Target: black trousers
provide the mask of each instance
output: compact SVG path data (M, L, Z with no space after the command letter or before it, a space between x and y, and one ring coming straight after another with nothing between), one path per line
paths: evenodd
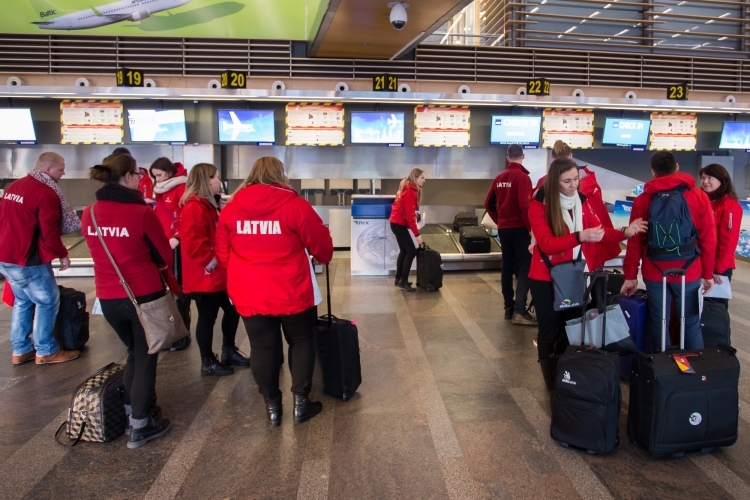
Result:
M158 354L149 354L145 333L138 317L135 307L129 299L120 299L100 300L103 314L107 321L127 348L128 355L123 380L125 388L125 404L132 404L132 418L137 419L147 418L150 409L155 388L156 373ZM137 303L146 303L164 296L164 291L151 295L136 297Z
M529 232L523 228L516 228L498 229L498 236L500 240L502 255L501 270L502 274L501 283L505 309L512 309L516 312L523 313L526 309L526 302L529 289L528 273L531 261L531 254L528 250L531 240ZM516 289L514 297L513 280L514 273L517 279Z
M554 294L552 282L529 279L530 288L538 323L538 329L537 346L539 359L546 359L553 355L558 355L563 353L569 344L565 328L565 322L582 316L582 309L577 307L566 311L558 312L553 310Z
M280 395L279 384L279 373L283 357L282 332L289 346L288 352L289 366L292 378L292 393L306 395L311 390L315 356L314 332L317 308L314 306L302 312L291 315L282 315L278 316L266 315L242 316L251 346L251 372L266 402Z
M217 292L199 292L190 294L196 305L198 312L198 318L196 328L196 338L202 359L212 356L213 332L219 309L223 309L222 328L222 347L230 348L235 346L235 339L240 317L234 306L230 301L226 291Z
M408 276L414 259L417 253L417 249L406 226L399 225L391 222L390 227L396 238L400 250L397 260L396 279L408 280Z
M182 317L184 323L188 331L190 331L191 325L191 294L180 293L175 295L177 298L176 303ZM178 245L173 251L173 258L174 256L172 271L179 285L182 286L182 257L180 248Z

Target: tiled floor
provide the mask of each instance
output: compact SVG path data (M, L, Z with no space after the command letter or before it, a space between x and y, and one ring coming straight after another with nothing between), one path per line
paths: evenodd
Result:
M56 366L11 365L8 332L10 309L0 306L0 499L34 498L359 499L587 498L750 499L750 377L743 371L739 390L742 403L739 443L708 455L655 460L626 439L627 384L623 384L624 399L621 423L622 445L610 456L594 456L562 448L549 438L549 404L532 343L536 329L514 326L503 319L498 272L447 273L440 293L405 293L394 287L391 277L350 277L347 254L338 255L331 267L333 314L358 321L364 382L354 399L345 403L317 393L324 406L324 414L302 425L292 424L289 371L283 369L285 419L279 429L266 427L262 399L247 368L225 378L200 377L198 346L160 356L157 384L159 403L174 426L167 436L137 450L126 450L125 437L108 444L82 443L70 450L54 442L53 433L64 418L72 389L89 374L109 362L124 360L124 348L100 315L91 318L91 340L80 360ZM750 366L750 264L740 263L733 282L732 337L744 370ZM94 296L92 279L70 279L59 283L88 292L90 309ZM238 344L248 350L244 327L240 325ZM220 335L215 335L215 349L219 351Z

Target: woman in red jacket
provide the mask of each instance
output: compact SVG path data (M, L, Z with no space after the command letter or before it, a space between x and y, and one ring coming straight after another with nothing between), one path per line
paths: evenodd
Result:
M106 184L96 192L96 202L84 210L82 217L82 231L94 262L96 294L100 301L104 317L127 347L128 355L123 379L125 388L125 410L131 424L126 431L129 435L128 448L137 448L165 434L170 428L169 420L160 419L160 407L150 407L154 392L158 354L149 354L145 334L135 308L119 279L117 273L101 243L91 217L92 210L103 238L117 265L140 305L164 296L165 291L160 272L172 263L172 251L156 215L146 204L138 189L138 172L135 160L130 155L118 154L107 157L102 164L91 168L90 178Z
M190 295L195 302L198 310L198 318L196 328L196 338L201 354L201 370L204 375L225 376L234 372L230 365L248 366L251 362L239 353L235 345L235 340L239 319L239 315L227 295L226 269L219 264L214 253L216 228L219 215L219 208L215 197L221 192L221 184L217 169L213 164L201 163L192 168L188 177L181 214L181 242L180 246L183 266L183 292ZM213 331L220 307L223 311L222 326L223 337L221 363L212 351Z
M701 178L701 188L708 194L715 220L717 237L717 250L713 276L714 282L721 285L725 276L730 282L733 272L736 267L735 258L735 253L739 240L743 210L738 200L730 175L724 167L718 164L711 164L699 170ZM722 303L728 308L728 299L707 299Z
M311 206L289 186L282 163L275 157L263 157L256 160L248 177L237 190L220 214L216 237L215 253L220 265L227 269L229 296L243 319L251 346L251 370L265 401L268 421L273 426L279 425L282 413L279 373L282 361L282 330L289 346L288 355L294 399L294 422L300 423L320 413L323 404L309 401L315 357L313 335L316 317L316 305L311 265L308 253L322 263L330 263L333 253L333 243L329 232Z
M174 262L172 271L181 287L183 284L182 259L181 253L177 248L180 242L179 238L180 218L187 179L187 171L180 162L172 163L167 157L161 157L153 162L149 170L156 182L153 188L155 203L154 210L162 225L164 231L174 252ZM191 325L190 310L191 298L189 294L182 292L177 295L177 304L187 329L190 330ZM190 336L176 343L180 346L173 346L173 350L189 345Z
M411 171L408 177L402 181L393 204L390 217L390 227L396 238L400 250L397 260L397 266L395 280L395 285L411 292L417 291L408 281L408 276L417 251L409 231L414 235L418 245L422 245L422 239L417 224L417 210L421 199L422 187L425 181L425 175L423 170L415 167Z
M550 390L554 390L557 357L568 345L564 321L581 316L581 310L576 308L562 312L553 310L554 290L549 269L541 257L542 251L554 265L573 260L581 251L589 269L598 269L606 260L600 242L619 242L639 232L645 231L646 224L640 218L621 230L603 227L602 222L585 196L578 191L579 180L577 164L569 159L558 159L552 162L543 186L532 195L529 211L529 219L537 244L534 248L529 274L531 292L538 320L538 357L545 383Z

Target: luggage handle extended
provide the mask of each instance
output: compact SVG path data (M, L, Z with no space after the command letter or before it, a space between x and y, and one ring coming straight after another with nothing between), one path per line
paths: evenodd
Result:
M326 276L326 280L327 302L327 315L329 329L332 325L332 317L333 319L331 304L330 278L329 277L329 264L327 263L325 264Z
M662 294L662 307L661 352L666 352L666 299L667 277L671 275L676 276L681 276L681 302L680 325L680 349L684 351L685 339L685 298L686 270L683 268L673 268L662 271L662 281L663 285Z
M604 349L606 338L606 292L608 284L609 274L603 271L601 267L595 271L588 273L584 272L584 281L587 277L591 277L591 283L585 288L582 300L581 337L581 341L580 345L583 346L585 341L586 306L586 305L597 280L598 279L603 276L605 281L604 286L604 292L605 296L598 302L600 302L597 306L597 311L601 314L603 314L602 323L602 339L601 348ZM604 304L604 312L600 311L603 302ZM592 332L592 340L594 334Z

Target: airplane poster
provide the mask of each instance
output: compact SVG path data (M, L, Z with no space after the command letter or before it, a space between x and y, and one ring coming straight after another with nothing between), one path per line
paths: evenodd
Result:
M403 145L404 141L404 112L398 112L388 113L368 112L351 112L351 142L365 144L390 144Z
M172 142L183 143L187 141L184 110L128 110L128 121L131 141L136 142Z
M274 114L273 110L218 110L219 142L232 142L273 144L275 141L275 133Z
M144 36L266 39L307 40L315 34L325 12L328 2L323 0L276 0L272 2L259 0L4 0L4 15L0 17L0 33L91 35L108 36Z

